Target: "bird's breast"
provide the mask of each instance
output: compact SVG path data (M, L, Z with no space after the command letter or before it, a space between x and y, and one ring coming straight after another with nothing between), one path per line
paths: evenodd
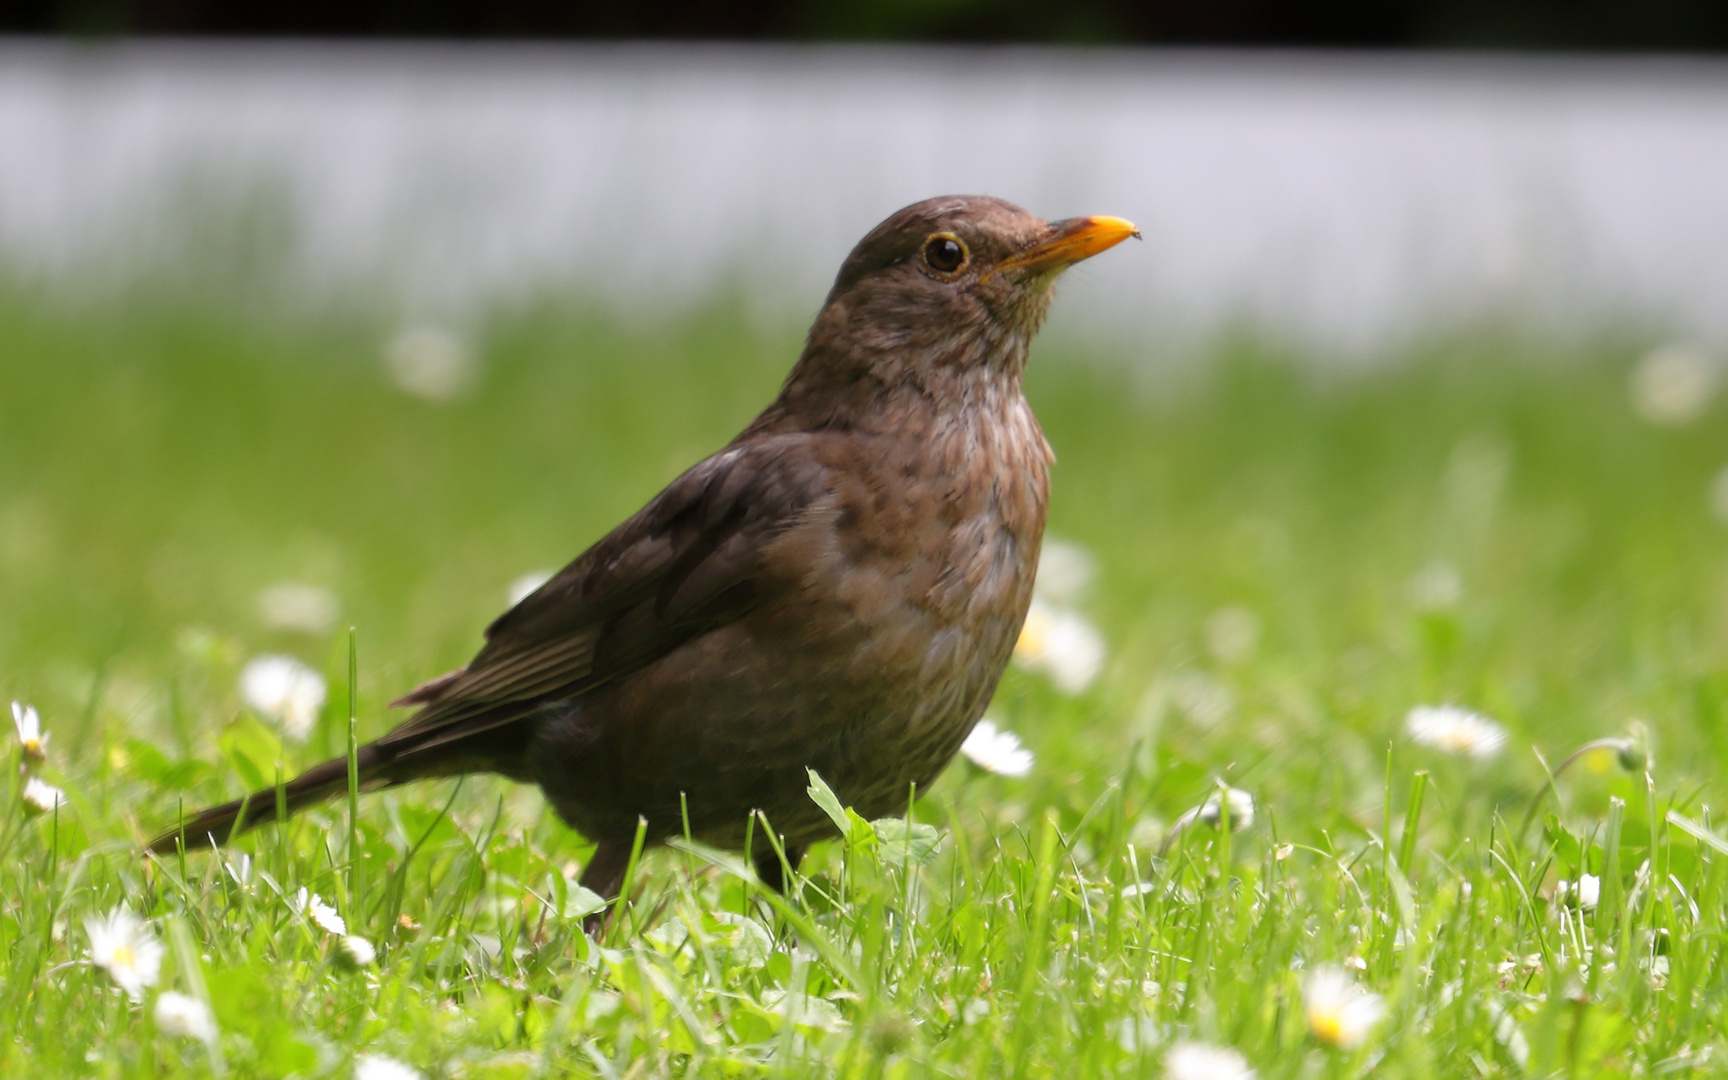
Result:
M836 440L823 451L831 479L827 495L778 541L768 556L797 577L791 587L802 602L773 607L786 630L811 635L811 653L831 658L824 674L838 702L869 707L840 709L829 721L841 741L898 751L887 759L907 762L906 770L859 769L890 798L903 801L908 780L926 782L949 759L986 704L1011 653L1029 604L1048 499L1049 449L1027 404L1017 393L954 413L910 419L894 436ZM855 789L849 796L867 804L871 794Z

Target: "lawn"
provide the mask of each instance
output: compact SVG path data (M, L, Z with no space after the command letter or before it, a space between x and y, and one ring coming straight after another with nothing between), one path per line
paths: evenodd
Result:
M643 851L628 903L597 942L581 934L583 839L550 817L537 793L480 777L340 801L211 855L144 861L137 844L187 811L344 750L354 657L360 738L385 730L388 699L466 659L519 576L560 565L746 421L772 395L800 340L710 310L645 329L554 299L495 314L467 332L479 369L448 401L403 392L378 359L395 328L364 311L310 316L141 294L97 304L11 284L0 298L0 690L37 708L48 737L40 762L8 735L0 841L0 1076L389 1077L392 1061L430 1078L721 1076L1229 1077L1683 1076L1728 1074L1728 839L1711 814L1728 790L1728 528L1712 514L1712 484L1728 457L1728 413L1714 403L1689 422L1650 423L1627 395L1642 339L1559 344L1486 329L1435 341L1346 373L1244 334L1186 365L1085 350L1054 334L1036 348L1028 392L1058 453L1050 534L1071 543L1047 595L1049 626L1095 628L1106 648L1095 679L1062 665L1065 634L1047 634L1005 678L990 716L1036 757L1023 777L960 761L898 822L846 821L850 836L816 848L790 898L763 895L737 855L685 846ZM243 700L241 671L259 655L291 655L321 672L329 693L299 724ZM125 907L143 929L98 922Z

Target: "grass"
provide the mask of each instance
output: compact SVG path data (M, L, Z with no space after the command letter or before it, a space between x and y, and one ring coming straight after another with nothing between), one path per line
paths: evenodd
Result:
M1709 483L1728 456L1723 411L1678 430L1642 424L1626 406L1626 347L1558 347L1486 333L1432 346L1366 373L1327 378L1255 342L1224 343L1204 369L1160 379L1044 341L1028 389L1059 455L1051 532L1089 548L1100 569L1084 609L1110 643L1103 676L1071 697L1034 672L1010 670L991 712L1038 754L1024 780L955 765L902 823L867 824L816 850L792 899L763 895L735 855L688 848L644 851L629 905L600 942L581 936L573 876L588 846L546 814L536 793L482 778L361 797L353 834L345 801L243 840L229 856L141 861L136 843L186 809L343 748L349 723L349 624L356 628L359 733L383 731L389 697L467 658L513 577L570 558L690 462L725 441L771 394L798 342L711 313L644 331L547 306L500 314L483 329L484 376L469 396L435 405L396 392L376 363L382 326L364 317L290 322L168 301L82 309L11 287L0 300L0 689L38 706L52 735L40 774L68 792L58 813L25 815L14 768L0 825L0 1076L349 1076L357 1053L385 1054L433 1076L1151 1076L1180 1039L1235 1048L1263 1078L1723 1074L1728 978L1728 845L1712 820L1728 752L1728 534L1709 514ZM305 745L246 712L235 687L244 660L287 651L325 671L331 699ZM88 961L87 919L126 904L169 946L158 985L136 1004ZM1385 1014L1357 1047L1332 1046L1309 1029L1304 980L1334 966L1383 999ZM1511 735L1497 757L1453 757L1406 737L1407 710L1449 701L1491 714ZM280 580L308 581L340 597L341 625L315 635L262 626L257 594ZM222 1035L210 1046L155 1031L151 999L169 988L208 1000ZM303 887L327 899L379 953L359 970L289 900ZM1247 828L1170 827L1223 782L1255 797ZM1637 737L1647 763L1588 753L1546 790L1548 770L1589 739ZM1451 574L1463 585L1455 603L1411 591ZM1599 877L1594 909L1559 885Z

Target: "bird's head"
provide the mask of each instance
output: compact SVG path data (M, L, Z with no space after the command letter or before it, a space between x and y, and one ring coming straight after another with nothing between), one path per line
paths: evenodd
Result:
M924 383L969 371L1002 370L1017 376L1028 345L1049 307L1052 281L1063 269L1139 234L1131 223L1116 217L1085 217L1047 222L1004 200L983 196L947 196L916 203L890 216L860 241L846 259L811 331L805 354L787 387L789 394L805 390L826 394L861 380L881 384Z

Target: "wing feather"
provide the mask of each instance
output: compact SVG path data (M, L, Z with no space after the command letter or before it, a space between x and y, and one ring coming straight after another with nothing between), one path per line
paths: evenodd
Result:
M466 667L432 682L402 699L424 707L377 742L381 750L397 755L430 749L515 720L548 701L567 699L643 667L684 643L746 614L762 596L760 550L826 491L826 473L812 455L791 453L787 442L811 437L782 435L731 447L688 470L633 516L487 628L485 646Z

